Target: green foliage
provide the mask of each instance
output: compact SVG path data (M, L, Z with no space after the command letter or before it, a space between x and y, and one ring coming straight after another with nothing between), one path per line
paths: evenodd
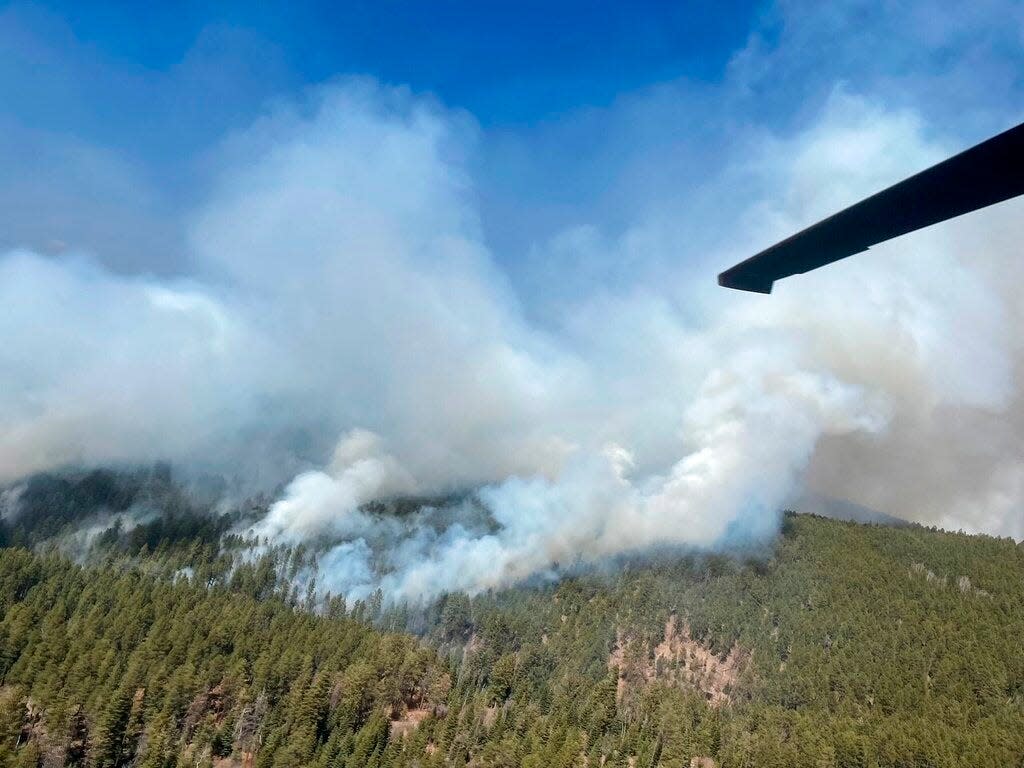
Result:
M193 759L254 752L274 764L306 765L319 754L335 731L360 735L367 720L386 724L389 713L420 703L410 692L423 690L439 659L409 636L386 635L348 619L327 619L297 610L275 598L259 601L222 589L210 589L180 581L176 583L108 567L83 569L55 556L38 556L19 549L0 549L0 642L6 698L0 700L0 752L18 743L26 709L17 691L42 704L47 725L28 741L49 754L64 753L68 764L87 747L88 766L170 765L187 753Z
M347 611L343 599L314 600L288 581L311 562L306 550L277 550L244 564L186 537L178 555L165 548L83 569L57 556L0 548L0 765L144 766L213 765L227 757L239 765L368 768L464 766L617 766L685 768L703 756L722 766L804 766L850 768L897 766L1020 765L1024 751L1024 547L1011 541L914 528L881 528L789 515L773 550L742 558L667 555L623 565L615 574L576 575L552 584L476 596L451 595L431 606L386 606L378 593ZM194 558L197 577L185 580L173 575L183 556ZM382 632L373 626L416 629L420 636ZM722 680L709 676L708 666L729 668Z

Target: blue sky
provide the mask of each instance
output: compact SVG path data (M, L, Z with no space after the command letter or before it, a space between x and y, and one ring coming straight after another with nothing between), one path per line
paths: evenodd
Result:
M465 109L490 136L517 140L565 120L572 125L584 110L606 108L622 96L665 81L720 81L733 52L744 45L759 9L747 2L716 4L711 12L662 3L489 3L443 2L423 4L337 3L284 4L14 3L0 15L0 44L7 53L0 63L0 86L5 94L0 117L13 143L45 142L24 174L52 176L55 159L45 157L63 142L86 145L123 162L144 189L139 227L154 234L134 248L162 251L150 268L175 270L182 258L170 244L174 227L153 220L181 214L203 190L205 153L233 131L243 130L276 99L299 98L308 86L348 75L366 75L434 97L453 108ZM137 255L98 228L67 221L52 239L69 243L79 234L83 245L105 252L100 256L122 268L136 262ZM486 142L480 161L494 169L496 187L508 191L511 181L541 188L515 193L543 197L565 185L531 178L532 168L521 166L510 181L503 152L490 158ZM495 190L495 237L523 230L505 223L505 207L520 203ZM540 211L516 211L543 226L550 226L550 214ZM82 196L103 199L117 191L83 188ZM583 127L584 141L601 142L603 131ZM20 225L33 245L41 245L32 227ZM510 247L521 253L526 243L509 235ZM19 243L8 233L3 245Z
M6 10L0 30L7 55L0 71L6 96L4 112L15 120L115 146L146 161L156 161L161 154L197 152L229 130L252 120L269 100L300 92L303 87L344 75L363 74L422 93L431 93L448 105L468 110L483 127L525 125L556 118L584 107L609 105L621 94L682 77L703 81L719 79L733 51L744 44L756 9L749 3L722 3L711 12L688 13L663 4L487 3L448 2L393 5L361 2L310 4L193 3L171 4L128 3L14 4Z
M1021 200L895 241L825 270L786 281L768 299L719 290L713 278L723 267L874 191L1024 119L1024 4L1019 0L764 1L755 4L611 3L14 3L0 7L0 432L0 481L60 464L163 459L215 469L271 489L302 470L321 467L274 524L299 537L346 518L345 503L377 493L500 484L495 504L508 502L509 568L520 562L517 546L543 535L595 556L675 536L682 542L715 542L751 510L773 510L804 489L932 523L1024 536L1024 389ZM492 565L482 540L477 563Z
M39 10L62 20L54 23L115 67L164 73L177 67L204 35L218 39L228 47L224 57L239 56L268 91L326 79L341 73L358 72L438 94L444 101L470 109L484 123L537 120L588 104L608 103L618 93L683 76L718 79L732 52L744 43L758 9L753 1L725 2L706 6L659 2L491 2L482 4L445 0L431 3L176 3L172 5L119 3L42 3ZM30 12L25 13L27 26L46 26L46 22Z
M684 194L730 156L732 142L749 128L792 131L813 117L838 83L861 95L922 112L943 132L972 141L1002 127L1003 105L1020 93L1019 3L988 0L966 8L950 3L724 3L446 2L434 3L10 3L0 13L0 128L7 137L0 149L13 172L0 185L0 199L36 199L52 213L38 224L16 204L0 232L0 246L27 245L43 249L48 241L89 249L118 269L181 270L186 261L180 223L203 197L224 139L247 128L274 103L300 100L312 85L362 74L436 98L448 108L465 111L480 131L472 161L484 224L500 258L517 268L536 239L597 215L612 229L625 227L648 198ZM89 205L119 210L119 232L110 232L109 216L86 214Z

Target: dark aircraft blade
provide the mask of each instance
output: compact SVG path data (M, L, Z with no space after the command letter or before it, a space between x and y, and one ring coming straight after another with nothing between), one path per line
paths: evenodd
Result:
M873 245L924 227L1024 194L1024 127L1023 123L902 181L790 237L721 273L718 278L719 286L770 294L775 280L811 270L866 250Z

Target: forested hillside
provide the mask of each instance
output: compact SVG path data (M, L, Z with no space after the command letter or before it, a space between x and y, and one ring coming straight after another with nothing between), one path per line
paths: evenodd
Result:
M912 527L893 529L788 514L778 541L760 558L666 554L560 580L471 598L455 594L429 606L387 606L378 595L356 604L297 590L288 581L307 554L281 550L243 564L224 545L210 546L208 530L182 540L180 532L137 543L110 536L102 556L80 566L59 555L12 548L0 549L0 762L23 766L470 766L881 766L1023 765L1024 751L1024 545Z

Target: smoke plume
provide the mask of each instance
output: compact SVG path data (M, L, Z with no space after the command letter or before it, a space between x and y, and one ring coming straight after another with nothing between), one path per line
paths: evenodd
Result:
M891 110L839 90L804 127L783 136L751 126L722 168L688 199L655 207L618 234L589 221L534 245L532 262L630 266L628 280L593 288L592 276L562 270L556 305L534 307L484 238L473 176L479 132L471 117L404 90L353 79L317 89L301 104L279 107L222 146L217 182L190 225L191 274L178 279L117 275L83 254L55 257L17 250L0 258L0 480L53 466L167 459L231 471L266 487L288 480L285 491L252 533L270 542L319 541L321 587L358 596L379 586L394 597L418 600L456 589L475 591L505 585L564 566L669 545L712 547L771 535L781 506L807 488L926 523L1024 537L1024 404L1021 397L1022 310L1013 292L1021 277L1019 201L885 245L813 275L785 280L771 297L732 294L713 286L718 269L956 149L926 132L915 112ZM370 514L363 505L374 498L468 490L466 501L399 520ZM687 232L703 230L701 253L691 251Z

